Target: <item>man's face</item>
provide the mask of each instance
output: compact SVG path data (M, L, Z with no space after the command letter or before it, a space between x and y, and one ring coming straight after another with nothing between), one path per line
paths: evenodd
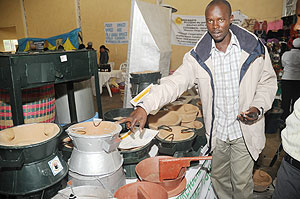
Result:
M104 53L102 52L104 52L104 48L100 48L100 52Z
M206 20L206 24L208 31L215 41L215 42L219 42L223 41L226 36L228 35L229 31L229 27L232 22L233 18L232 14L231 17L229 11L229 10L225 4L219 3L221 4L216 4L212 5L208 8L207 9L205 13Z

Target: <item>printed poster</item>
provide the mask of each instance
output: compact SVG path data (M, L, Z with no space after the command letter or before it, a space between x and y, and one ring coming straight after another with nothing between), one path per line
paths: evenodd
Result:
M108 44L123 44L128 43L128 22L126 21L122 22L108 22L104 23L105 33L105 43Z
M190 46L195 46L198 41L207 30L206 26L205 17L206 16L199 16L177 15L172 15L172 27L171 38L171 42L173 45ZM248 17L240 12L241 11L235 11L234 13L233 11L234 18L233 23L239 25Z

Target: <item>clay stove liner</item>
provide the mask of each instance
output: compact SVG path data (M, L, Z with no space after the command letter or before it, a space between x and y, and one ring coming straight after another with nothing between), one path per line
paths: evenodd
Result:
M59 133L60 131L59 127L55 124L51 123L37 123L33 124L29 124L12 127L1 131L0 136L0 145L7 146L23 146L35 144L45 141L50 139Z
M266 190L268 186L272 183L272 177L266 172L258 169L257 171L256 169L253 175L254 189L254 190L258 192L262 192Z
M120 199L136 199L140 198L151 199L153 198L158 199L167 199L168 197L167 191L161 186L157 184L149 182L134 182L136 183L132 183L125 185L118 189L114 195L115 198Z
M175 111L179 114L182 120L182 122L191 122L195 120L199 111L199 109L198 107L191 104L185 104L181 105L177 105L169 107L170 110Z
M162 186L166 189L169 194L169 197L177 195L180 193L173 193L172 191L176 189L180 186L184 179L186 171L185 167L181 169L176 179L168 180L164 180L160 183L159 176L159 159L162 158L174 158L170 156L155 156L157 157L153 157L142 160L141 162L137 164L136 168L136 172L139 177L142 181L153 182ZM170 192L172 192L172 195L170 195ZM183 188L184 189L185 185Z
M172 132L168 131L163 129L159 130L158 137L159 138L163 140L170 141L179 141L186 140L194 136L194 132L182 133L181 132L182 129L186 129L188 127L176 126L171 126L172 130ZM167 136L171 134L174 134L174 138L172 139L173 136Z
M99 136L104 135L111 134L117 130L117 124L113 123L114 122L103 121L98 125L94 125L94 123L92 122L85 122L76 124L71 126L72 127L70 128L75 130L71 132L75 133L90 136L95 136L93 135Z
M149 115L148 120L149 126L152 130L153 129L157 130L158 127L162 125L166 125L168 126L175 125L179 125L181 121L181 118L177 112L173 111L160 111L155 115Z
M201 129L203 126L202 122L196 120L192 122L189 122L185 123L187 122L183 122L182 121L181 126L190 128Z

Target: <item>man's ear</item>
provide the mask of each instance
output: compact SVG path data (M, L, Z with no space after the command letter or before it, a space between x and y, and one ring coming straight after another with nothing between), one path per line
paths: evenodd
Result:
M231 15L230 18L230 24L232 24L234 17L234 15Z

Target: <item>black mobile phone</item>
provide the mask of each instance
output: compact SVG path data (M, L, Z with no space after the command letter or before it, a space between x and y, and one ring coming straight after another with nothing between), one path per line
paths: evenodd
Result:
M256 120L257 118L258 120L258 114L253 112L251 112L247 114L246 115L251 118Z

